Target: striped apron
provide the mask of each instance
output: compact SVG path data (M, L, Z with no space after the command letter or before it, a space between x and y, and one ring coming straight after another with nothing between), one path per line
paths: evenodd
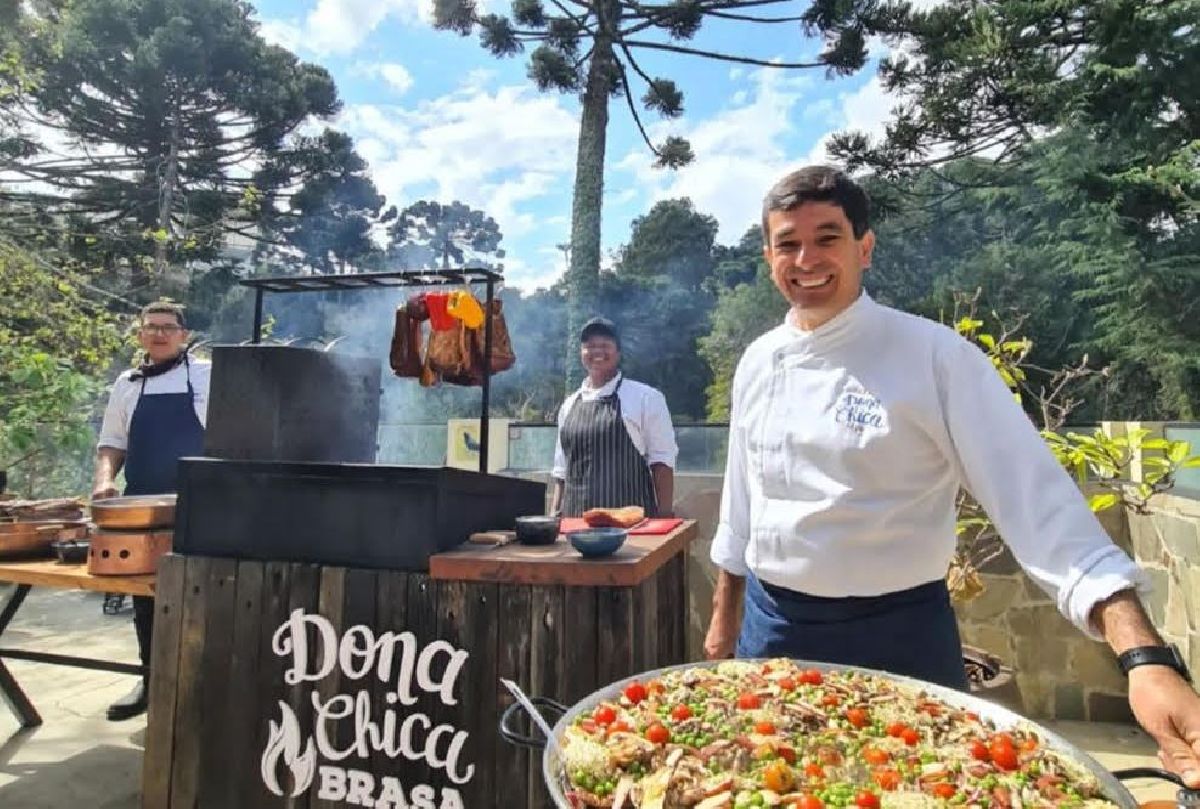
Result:
M879 596L830 598L813 596L765 583L752 575L747 576L743 619L736 652L738 658L764 658L779 657L869 668L910 677L966 691L968 687L957 623L944 579Z
M628 506L641 506L648 516L656 516L657 505L652 476L648 464L633 442L623 421L619 396L620 380L611 394L587 402L578 397L567 415L560 430L560 439L566 460L566 476L562 506L562 516L579 516L590 508L616 508Z

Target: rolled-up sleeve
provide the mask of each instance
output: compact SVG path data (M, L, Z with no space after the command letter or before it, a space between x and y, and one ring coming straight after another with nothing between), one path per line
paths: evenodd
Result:
M745 577L750 573L746 560L750 529L750 494L747 476L746 449L740 422L741 402L738 369L732 388L730 421L728 433L726 466L723 483L718 525L710 550L711 561L720 568L734 575Z
M1144 593L1148 584L1142 571L1107 535L1075 482L1059 464L986 355L965 340L946 351L939 365L939 384L950 434L964 486L984 509L1024 570L1056 603L1061 613L1090 637L1102 640L1089 620L1094 605L1117 592L1135 587Z
M658 390L649 390L644 405L642 430L646 443L645 457L648 464L664 464L674 469L676 465L678 451L675 433L665 397Z
M118 378L114 383L105 409L97 444L98 448L103 447L109 447L123 451L127 449L128 439L128 416L126 402L127 397L122 395L122 379Z

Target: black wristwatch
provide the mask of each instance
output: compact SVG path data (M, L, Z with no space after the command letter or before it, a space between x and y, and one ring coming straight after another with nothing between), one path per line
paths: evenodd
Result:
M1122 672L1127 676L1133 668L1144 665L1162 665L1172 668L1182 676L1188 683L1193 682L1185 661L1175 644L1161 646L1150 646L1136 647L1128 650L1118 656L1118 663Z

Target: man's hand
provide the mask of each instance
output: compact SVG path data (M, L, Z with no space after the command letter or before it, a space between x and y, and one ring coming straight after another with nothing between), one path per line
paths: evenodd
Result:
M1143 665L1131 669L1128 676L1130 705L1139 724L1152 736L1159 746L1159 757L1165 768L1181 775L1189 788L1200 788L1200 697L1177 672L1167 666ZM1117 655L1136 647L1162 645L1162 640L1133 591L1122 590L1094 606L1090 617Z
M740 629L740 612L745 586L745 579L721 569L714 589L712 614L704 645L704 651L708 659L726 659L734 656L736 644Z
M1129 699L1132 710L1139 723L1155 740L1159 746L1159 757L1165 768L1181 775L1189 788L1200 789L1200 697L1177 672L1167 666L1145 665L1132 669L1129 674Z
M707 659L714 660L726 659L734 656L739 629L736 612L731 616L727 611L714 612L711 619L704 643L704 651Z

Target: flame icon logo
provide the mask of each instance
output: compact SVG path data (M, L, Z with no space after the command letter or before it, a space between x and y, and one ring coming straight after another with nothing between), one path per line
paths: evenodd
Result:
M281 722L269 721L269 739L262 756L260 771L265 785L275 795L284 796L285 792L277 780L277 766L281 755L292 776L292 786L289 797L297 797L306 791L311 784L315 773L316 755L312 739L308 738L304 753L300 754L300 727L294 713L286 703L280 701Z

